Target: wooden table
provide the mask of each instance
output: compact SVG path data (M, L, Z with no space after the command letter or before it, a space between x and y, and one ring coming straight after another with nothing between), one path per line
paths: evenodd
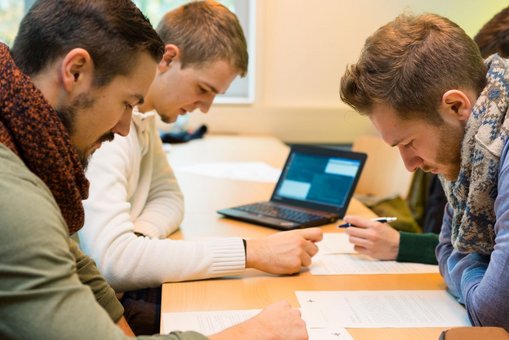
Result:
M217 178L180 171L179 168L200 163L240 161L244 162L259 161L281 168L288 154L288 147L276 139L267 137L211 136L204 139L172 147L169 154L170 163L176 168L177 177L185 196L186 214L180 231L171 236L176 239L196 239L201 237L226 236L259 237L277 232L276 230L220 217L215 211L221 208L263 200L268 200L275 184ZM343 275L327 276L314 276L305 270L298 275L290 276L277 276L250 269L246 271L242 278L227 278L177 283L167 283L163 285L162 312L221 310L262 308L269 304L282 299L289 301L294 307L300 307L293 291L300 290L422 290L446 289L440 274ZM355 339L437 339L442 329L438 328L422 328L414 329L389 328L385 329L348 329ZM346 213L371 217L375 216L373 212L353 198ZM324 232L338 232L335 223L323 227Z

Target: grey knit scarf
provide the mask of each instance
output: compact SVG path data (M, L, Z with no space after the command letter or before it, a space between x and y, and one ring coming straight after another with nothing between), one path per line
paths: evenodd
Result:
M466 129L461 149L461 166L458 178L454 181L448 181L440 175L449 203L454 210L452 221L452 230L451 239L453 247L462 253L478 253L488 255L493 251L495 234L494 227L496 220L494 205L498 192L497 186L498 182L500 156L509 134L509 120L507 114L509 103L509 62L495 55L485 61L488 67L487 78L487 84L475 104L470 117L466 125Z

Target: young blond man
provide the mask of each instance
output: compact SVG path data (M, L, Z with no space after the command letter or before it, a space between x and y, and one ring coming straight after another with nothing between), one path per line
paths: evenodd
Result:
M213 1L197 1L180 7L166 14L157 27L157 31L165 43L165 52L157 67L156 76L143 103L134 109L131 133L125 138L119 138L96 153L87 173L91 181L90 198L84 202L86 213L85 227L79 233L82 249L97 262L99 268L116 291L124 293L122 300L128 320L137 334L153 333L159 330L160 287L163 282L189 280L242 274L245 268L254 268L274 274L291 274L299 272L302 266L308 266L318 250L314 243L322 238L322 230L315 228L286 232L259 239L224 238L202 241L177 241L166 238L178 228L184 213L183 196L164 152L156 125L156 115L169 124L180 116L197 109L206 114L216 95L225 92L235 77L246 75L248 62L247 46L242 29L236 16L225 7Z

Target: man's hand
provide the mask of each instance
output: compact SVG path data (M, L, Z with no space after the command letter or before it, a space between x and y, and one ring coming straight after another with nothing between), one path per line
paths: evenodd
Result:
M247 254L246 265L247 268L255 268L267 272L275 274L291 274L298 273L303 266L305 267L311 265L311 258L318 252L318 248L314 243L322 240L323 234L321 228L308 228L277 233L267 237L246 240L246 250Z
M386 223L377 222L362 218L353 216L345 216L344 221L353 225L353 226L347 228L346 232L349 236L349 241L355 246L354 248L357 252L382 260L395 260L397 257L399 249L400 236L399 232Z
M246 321L209 337L210 340L238 340L236 339L251 340L267 339L274 340L307 340L308 336L305 323L297 309L293 309L286 301L281 301L267 307L257 315Z

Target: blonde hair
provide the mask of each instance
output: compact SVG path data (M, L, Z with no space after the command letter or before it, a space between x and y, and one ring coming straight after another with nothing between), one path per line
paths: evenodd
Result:
M222 5L214 1L194 1L167 13L160 22L156 30L165 43L177 45L181 52L181 62L183 68L189 65L199 65L220 60L226 60L239 71L240 76L246 76L248 65L248 58L247 45L242 28L235 14Z

